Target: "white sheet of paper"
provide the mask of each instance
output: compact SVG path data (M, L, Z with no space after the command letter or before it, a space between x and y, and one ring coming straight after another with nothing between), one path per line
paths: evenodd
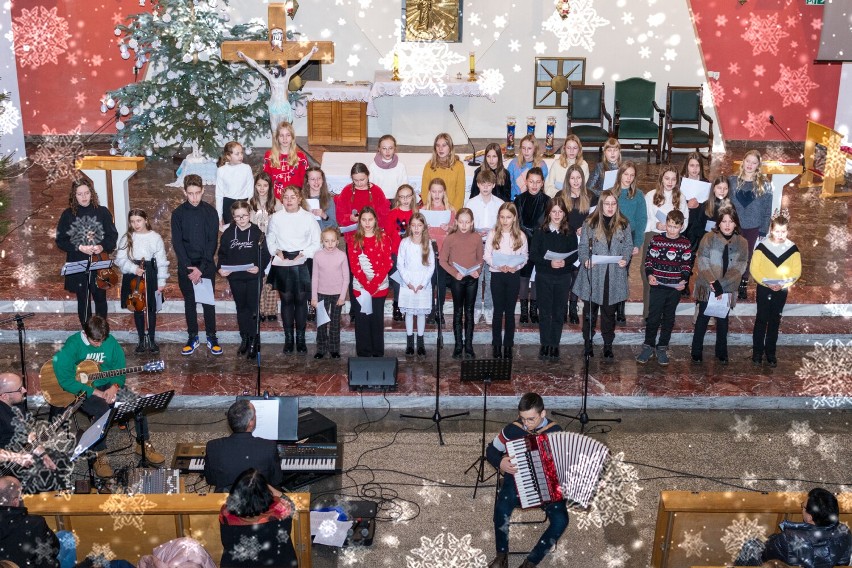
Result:
M316 209L320 209L320 200L317 198L308 198L306 200L308 207L309 211ZM322 218L314 214L314 219L319 220Z
M344 234L355 231L357 229L358 225L357 223L353 224L339 227L340 233Z
M663 223L665 224L666 222L667 213L663 212L663 211L658 209L655 214L655 217L658 222Z
M681 192L687 200L694 198L703 204L708 199L711 187L711 183L686 178L682 178L680 188Z
M580 266L580 262L579 257L574 263L574 265L572 266L579 268Z
M435 211L424 209L420 209L417 211L423 214L429 227L437 227L443 224L449 224L451 217L451 213L449 210Z
M196 302L209 305L215 305L215 300L211 278L202 278L199 284L194 284L193 287Z
M592 265L611 264L616 264L620 261L623 260L621 256L613 255L598 255L592 254Z
M613 188L615 184L618 171L617 169L613 170L607 170L604 175L603 189L606 190Z
M372 297L366 292L362 291L357 298L360 306L360 312L364 315L370 315L373 313L372 308Z
M278 440L279 432L279 402L276 398L266 400L252 400L252 405L254 406L256 414L256 425L255 430L251 433L253 437L276 441Z
M543 258L546 260L564 260L577 252L577 250L566 253L558 253L548 250L545 254Z
M705 316L721 318L727 318L729 312L730 294L726 293L723 294L717 299L715 294L711 291L704 313Z
M526 258L522 255L512 255L496 252L492 253L492 266L500 267L504 266L515 267L519 266L525 262Z
M245 264L241 265L222 265L220 269L231 272L239 272L246 271L251 268L253 268L256 266L253 264Z
M715 228L716 226L716 222L711 220L708 220L705 225L705 232L709 232Z
M596 206L593 206L589 208L588 214L591 215L596 210Z
M465 268L457 263L453 262L453 267L463 275L461 276L467 276L478 270L479 270L480 266L476 266L469 268Z
M534 266L530 276L530 282L534 282L536 278L536 270L535 266Z
M155 296L156 312L160 312L162 309L164 300L162 292L158 291L155 291Z
M277 255L272 257L272 262L270 263L274 266L296 266L304 264L306 262L307 258L303 256L297 260L290 260L286 262L281 260Z
M349 530L353 524L353 521L325 520L318 528L313 543L318 544L337 547L342 547L347 537Z
M406 286L406 285L398 269L389 276L390 279L395 281L396 282L401 286Z
M783 279L773 279L763 278L762 283L768 286L777 285L784 285L795 280L793 278Z
M330 316L326 310L324 301L318 301L316 309L316 324L317 328L330 322L331 320Z
M323 521L327 520L336 521L338 520L338 513L335 511L310 511L310 533L312 537L317 534L319 528Z

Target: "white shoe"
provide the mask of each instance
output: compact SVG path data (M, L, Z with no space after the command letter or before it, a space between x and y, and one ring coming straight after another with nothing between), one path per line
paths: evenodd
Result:
M482 313L484 314L485 322L489 325L491 325L493 320L493 310L486 310Z
M482 310L476 309L475 308L473 317L474 325L475 325L479 323L481 318L483 314Z

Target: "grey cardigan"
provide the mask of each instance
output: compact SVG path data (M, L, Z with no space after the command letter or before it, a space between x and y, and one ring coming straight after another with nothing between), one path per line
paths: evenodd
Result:
M591 269L591 290L589 283L589 271L585 266L585 261L589 259L589 245L590 235L593 239L592 254L612 256L620 256L626 261L630 260L634 246L629 225L624 229L617 229L609 245L605 239L594 238L594 232L587 221L582 227L579 241L578 254L580 263L579 272L575 281L573 292L584 301L591 301L597 304L603 304L603 286L607 271L609 275L608 305L612 305L628 299L628 267L621 268L616 264L601 264L593 265Z
M733 235L728 244L728 268L726 273L722 276L722 255L727 240L715 229L704 235L700 243L695 264L695 271L694 298L700 302L706 302L712 292L711 282L719 280L724 293L730 293L730 307L733 308L736 304L738 288L742 277L746 269L748 260L748 243L742 235Z

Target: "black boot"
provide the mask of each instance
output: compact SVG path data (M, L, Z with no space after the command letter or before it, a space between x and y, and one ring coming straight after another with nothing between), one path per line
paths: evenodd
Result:
M748 277L743 277L741 280L738 291L738 300L747 300L747 295Z
M603 354L604 362L610 363L614 362L614 352L613 354L612 344L605 344Z
M148 350L147 339L145 334L139 335L138 343L134 351L138 355L145 354Z
M626 323L625 308L625 302L623 301L617 304L616 313L616 322L620 324Z
M556 346L552 346L551 348L550 359L553 361L558 361L560 358L559 350L559 346L558 345Z
M580 322L578 311L578 307L577 300L572 299L569 303L569 314L568 312L569 323L574 324L579 324Z
M291 329L284 329L285 337L285 341L283 351L283 353L288 354L293 354L295 345L294 342L294 331Z
M150 353L157 354L161 351L158 345L155 340L155 337L153 333L149 333L148 338L148 349Z
M501 359L502 357L502 349L500 345L492 345L492 358L495 359Z
M543 361L548 359L549 357L549 346L546 346L542 345L539 350L538 357L539 360Z
M417 339L417 347L416 351L417 355L421 356L425 356L426 352L424 342L424 336L418 334Z
M247 351L248 345L248 338L246 334L240 331L241 342L237 352L239 356L245 355Z
M407 335L407 341L405 353L407 355L414 355L415 353L414 342L414 335Z
M253 336L247 336L247 343L246 358L250 360L255 359L259 350L259 337Z
M466 358L475 359L475 354L473 348L473 344L474 322L472 317L466 317L464 333L464 353Z
M392 320L396 322L404 321L404 317L399 308L398 304L395 300L393 303L393 311Z
M520 316L519 323L524 324L529 323L529 300L520 300Z
M507 359L511 360L513 357L512 348L513 350L512 346L504 346L503 349L503 359Z
M529 300L529 312L530 322L534 324L539 323L539 317L537 304L537 300Z
M307 349L305 337L305 330L301 331L296 331L296 351L299 353L307 353Z
M458 322L454 322L453 329L455 343L454 348L452 355L452 358L457 359L461 358L464 346L462 331L462 326L461 321L456 321Z

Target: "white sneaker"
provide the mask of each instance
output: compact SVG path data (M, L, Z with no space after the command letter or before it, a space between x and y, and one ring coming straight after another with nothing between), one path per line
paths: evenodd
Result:
M473 320L475 325L479 323L481 318L483 314L482 310L478 309L475 309L474 312Z
M493 310L486 310L482 313L484 314L485 322L489 325L491 325L493 320Z

